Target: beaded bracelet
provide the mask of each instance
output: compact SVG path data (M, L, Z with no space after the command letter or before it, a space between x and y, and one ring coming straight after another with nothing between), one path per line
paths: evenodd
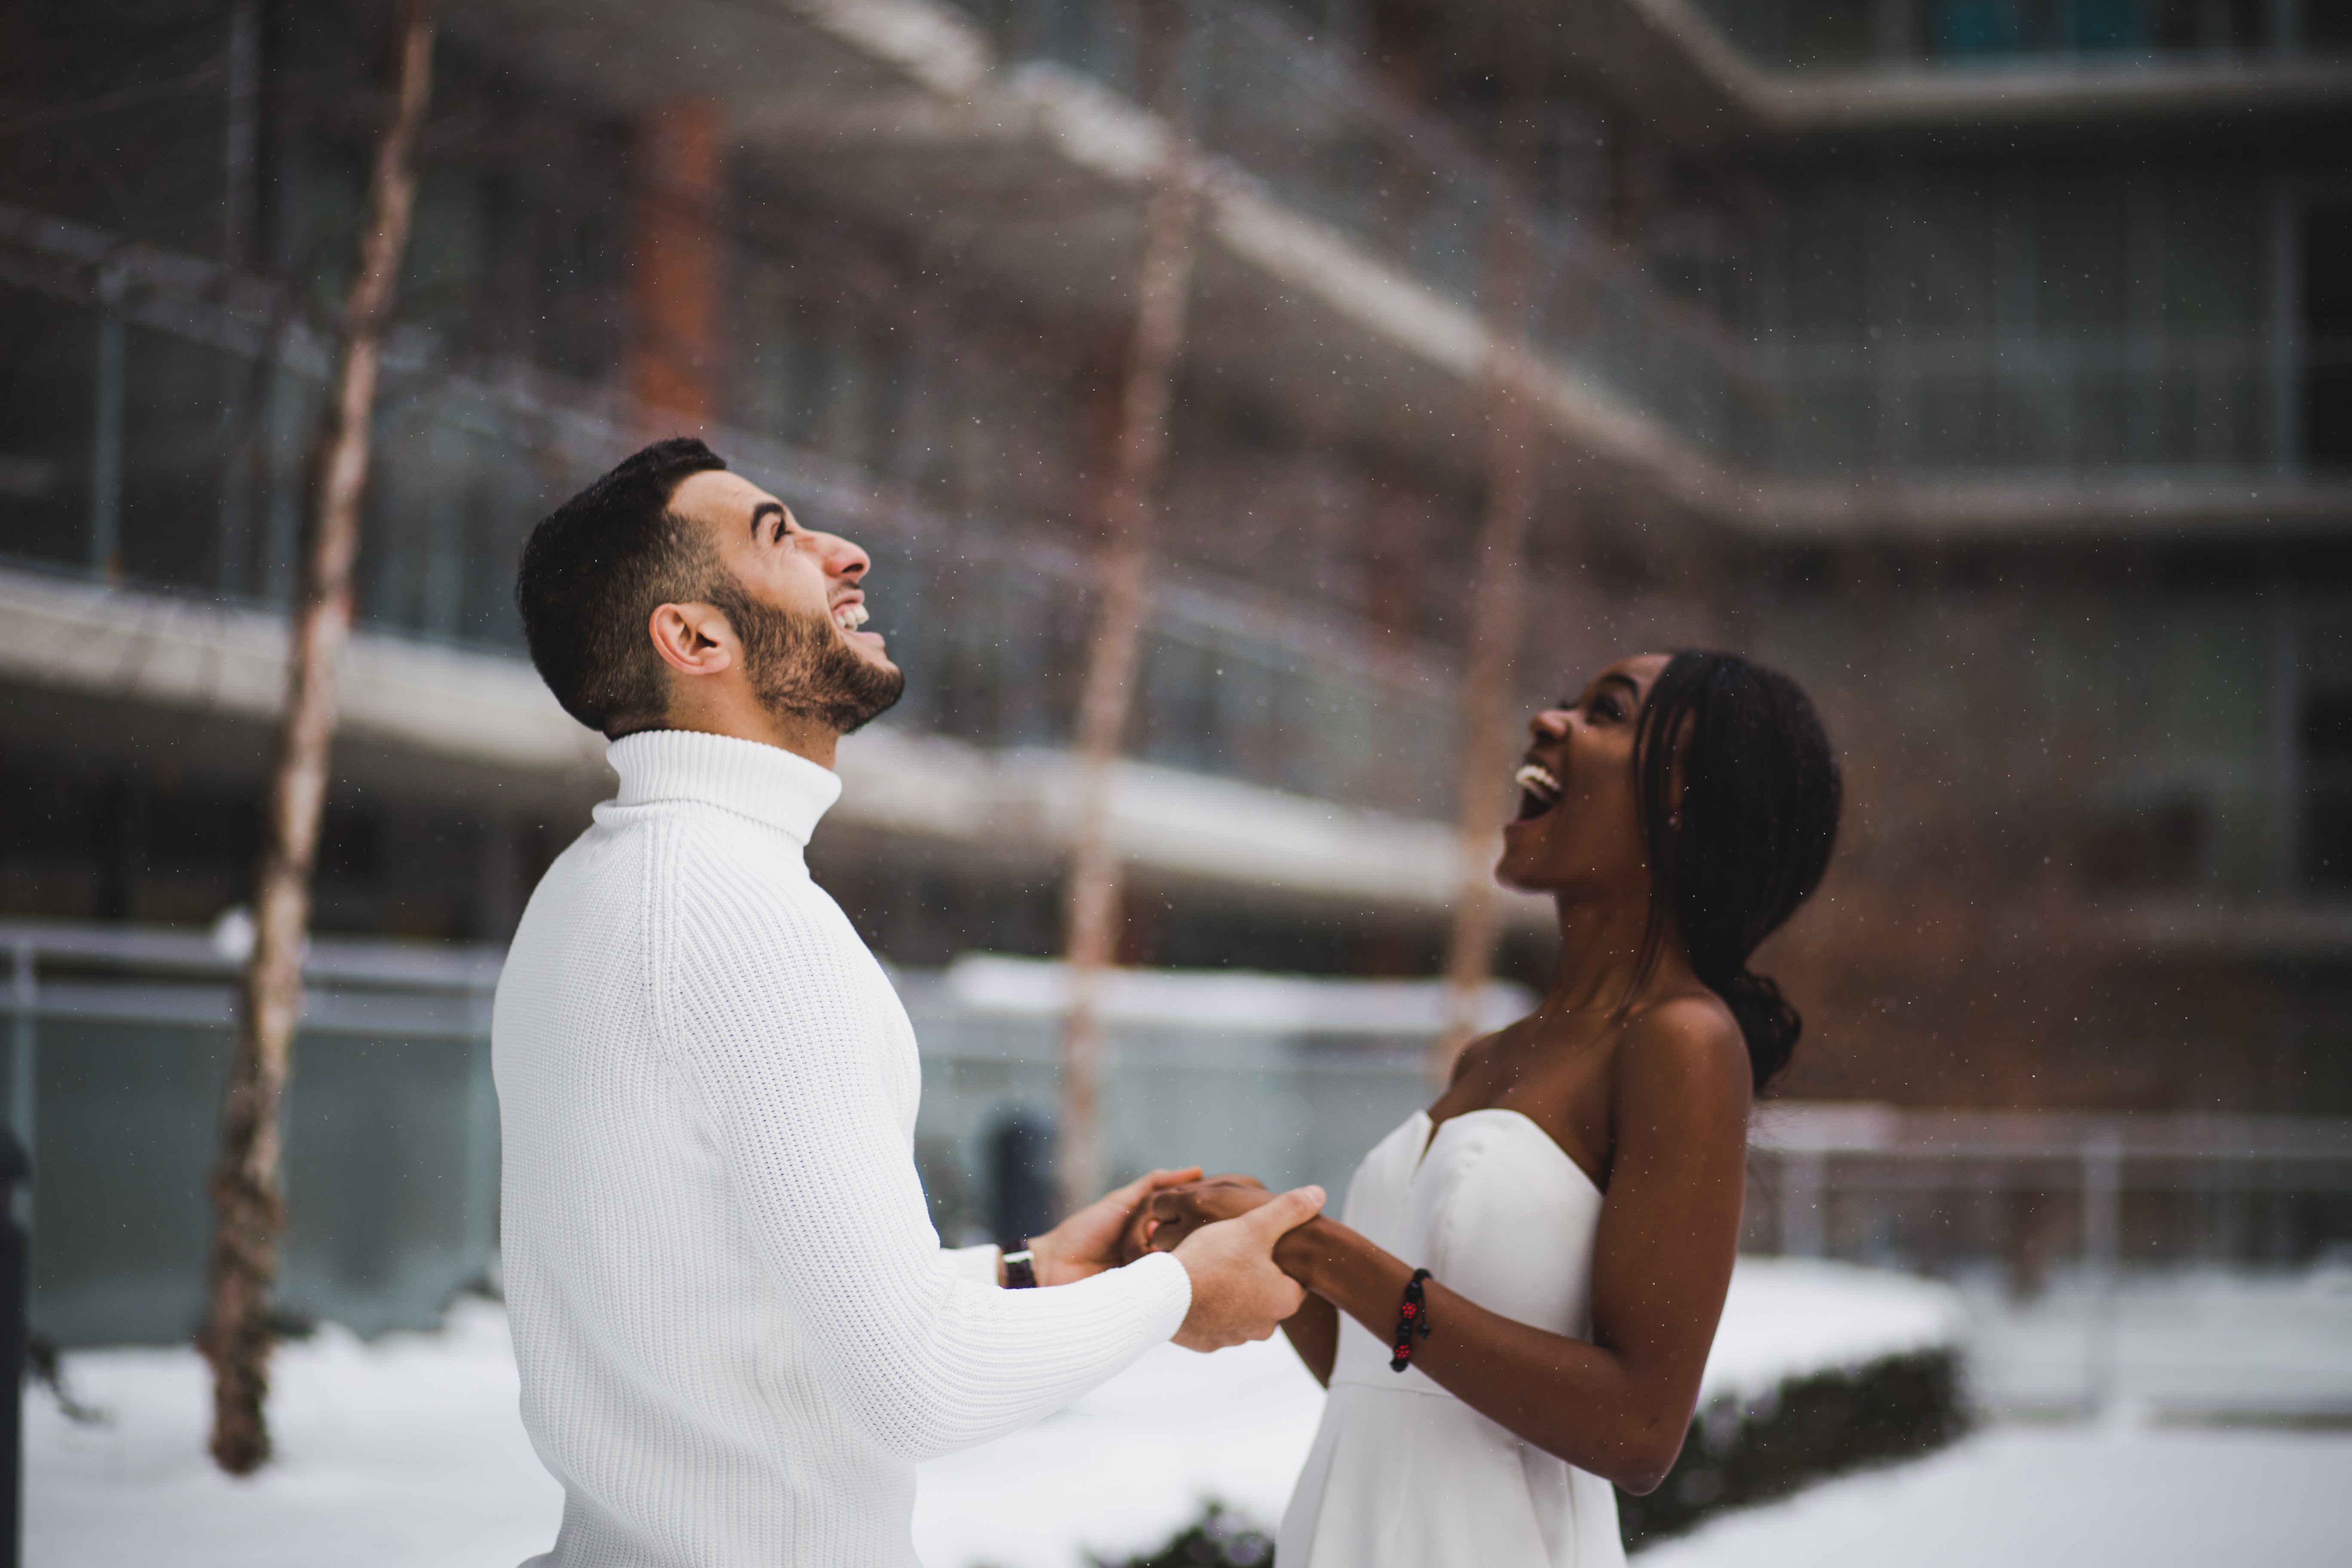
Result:
M1391 1372L1402 1373L1408 1369L1414 1337L1427 1338L1431 1331L1426 1310L1423 1282L1431 1277L1431 1270L1417 1268L1405 1288L1400 1309L1400 1316L1392 1344L1393 1358L1390 1364Z

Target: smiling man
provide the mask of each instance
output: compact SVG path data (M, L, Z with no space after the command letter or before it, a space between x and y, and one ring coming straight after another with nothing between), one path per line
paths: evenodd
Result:
M492 1046L503 1135L502 1255L527 1429L567 1497L551 1564L912 1564L913 1462L1003 1435L1055 1409L1167 1338L1202 1351L1268 1335L1302 1295L1271 1263L1272 1244L1322 1201L1307 1188L1125 1268L1113 1267L1129 1216L1155 1185L1199 1173L1154 1173L1078 1213L1008 1261L992 1247L943 1251L929 1223L911 1153L920 1073L911 1026L879 966L806 869L803 850L841 786L830 768L838 739L890 706L904 682L880 636L864 629L866 555L845 540L812 531L697 441L679 437L638 452L538 524L522 557L517 594L533 663L568 712L607 736L620 790L534 890L497 990Z

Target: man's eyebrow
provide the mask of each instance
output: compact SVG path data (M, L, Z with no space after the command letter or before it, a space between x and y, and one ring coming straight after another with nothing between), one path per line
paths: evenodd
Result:
M756 536L764 519L771 515L784 516L785 510L780 502L770 500L756 504L751 517L751 532Z

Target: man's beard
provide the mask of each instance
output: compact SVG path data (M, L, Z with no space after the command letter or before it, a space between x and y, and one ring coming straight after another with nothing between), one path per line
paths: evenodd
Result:
M814 720L841 733L852 732L891 707L902 694L906 677L898 668L869 662L845 642L828 616L803 616L754 599L731 586L710 595L711 602L726 615L743 648L748 681L760 703L775 716Z

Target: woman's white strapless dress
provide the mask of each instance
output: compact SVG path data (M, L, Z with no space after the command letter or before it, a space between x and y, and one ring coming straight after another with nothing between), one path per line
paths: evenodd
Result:
M1454 1397L1416 1367L1392 1373L1388 1344L1343 1313L1326 1413L1279 1531L1276 1561L1284 1568L1620 1568L1624 1560L1612 1486L1522 1440ZM1497 1314L1563 1334L1589 1338L1591 1262L1603 1195L1549 1135L1517 1111L1488 1109L1456 1115L1432 1132L1427 1113L1417 1112L1365 1156L1349 1184L1342 1221L1408 1264L1428 1268L1444 1285ZM1447 1332L1443 1313L1432 1313L1434 1335Z

